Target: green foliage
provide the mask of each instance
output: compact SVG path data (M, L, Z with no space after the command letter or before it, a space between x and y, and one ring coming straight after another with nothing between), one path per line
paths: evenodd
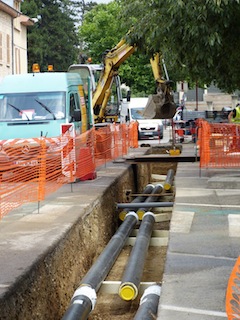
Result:
M76 61L78 40L76 29L74 23L74 13L71 1L65 0L61 1L51 0L45 0L41 1L37 0L31 0L27 1L25 0L22 4L22 12L32 18L40 16L39 21L32 27L28 29L28 67L30 72L33 63L39 63L42 71L47 71L47 64L54 64L54 71L65 71L68 69L69 65Z
M134 29L131 35L131 41L135 41L142 52L147 52L152 53L160 50L164 55L170 74L172 74L175 80L181 80L189 77L190 81L208 84L213 81L217 83L219 87L230 92L236 89L240 88L240 67L238 63L240 52L240 37L239 39L240 25L239 21L240 15L240 11L239 0L205 0L201 1L197 0L154 0L150 1L130 0L121 0L122 8L122 13L121 20L126 22L129 28L134 23Z
M79 28L79 37L81 45L81 55L91 56L93 63L101 63L104 52L111 49L116 46L121 39L128 33L128 26L125 26L120 19L119 14L121 7L117 1L113 1L107 5L103 4L93 7L93 9L85 14L83 23ZM155 90L155 83L149 61L149 55L142 54L138 52L136 52L122 64L119 69L119 73L121 78L121 82L130 87L133 95L147 95L151 93Z
M94 7L90 11L85 14L84 19L82 24L79 28L79 37L81 48L87 55L91 56L93 62L98 63L102 61L102 56L105 51L112 48L121 40L122 36L126 33L126 29L121 28L121 23L119 26L118 16L119 8L120 10L118 3L113 2L106 5L105 4L101 4Z

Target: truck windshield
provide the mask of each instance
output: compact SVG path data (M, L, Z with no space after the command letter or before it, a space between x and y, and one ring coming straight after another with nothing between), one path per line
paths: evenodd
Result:
M0 94L0 121L14 121L25 120L30 121L43 120L47 119L48 120L53 119L51 120L61 119L65 118L66 113L65 94L64 92L36 92L38 93L4 94Z
M132 119L136 120L143 119L145 118L143 116L144 108L131 108L130 110Z

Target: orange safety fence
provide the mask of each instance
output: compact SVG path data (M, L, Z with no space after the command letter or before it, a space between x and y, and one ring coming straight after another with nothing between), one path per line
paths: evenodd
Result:
M198 140L200 159L200 168L235 168L240 167L240 125L236 124L222 123L209 123L205 120L202 119L198 121Z
M137 124L132 124L128 125L122 124L110 124L104 127L96 129L95 127L75 138L68 130L62 136L51 138L17 139L4 140L0 141L0 219L13 209L25 203L40 201L44 200L46 196L60 188L64 184L74 182L79 180L96 179L96 169L107 162L127 154L129 148L134 148L138 147L137 134Z
M226 311L228 318L228 320L235 320L240 319L240 257L238 257L238 258L233 269L229 278L227 290L226 295Z

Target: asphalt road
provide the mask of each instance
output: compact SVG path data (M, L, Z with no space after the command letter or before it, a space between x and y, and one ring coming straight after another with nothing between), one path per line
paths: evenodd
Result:
M171 137L171 130L172 130L170 126L169 126L164 129L163 139L150 138L145 140L139 140L139 147L146 147L148 145L159 145L163 144L168 143Z

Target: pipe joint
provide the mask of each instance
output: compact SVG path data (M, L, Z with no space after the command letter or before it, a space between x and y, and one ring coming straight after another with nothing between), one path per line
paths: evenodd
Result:
M158 183L154 186L157 187L161 187L163 189L164 188L163 184L159 183Z
M154 219L156 222L156 218L154 213L150 211L146 211L148 212L145 212L142 219L146 216L149 215L151 215Z
M137 213L134 211L130 211L126 214L125 218L126 220L126 217L131 215L135 217L137 220L138 221L139 220L138 217Z
M140 305L145 302L146 297L151 294L154 294L160 297L161 291L161 286L156 284L157 285L152 285L150 286L146 289L145 290L140 300Z
M152 184L147 184L145 188L151 187L154 188L156 186Z
M92 310L93 310L96 304L97 298L96 291L94 289L87 285L82 285L75 291L73 297L72 296L73 303L78 303L77 297L80 296L84 296L88 298L91 302L92 306Z

